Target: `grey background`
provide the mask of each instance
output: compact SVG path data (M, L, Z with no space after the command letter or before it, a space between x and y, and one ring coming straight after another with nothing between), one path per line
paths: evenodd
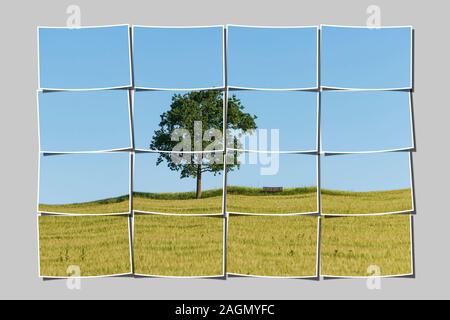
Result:
M334 298L450 298L450 278L446 273L450 268L449 248L450 238L450 216L448 212L449 180L448 164L450 151L446 139L449 135L448 71L449 43L447 16L450 8L448 1L394 1L390 0L314 1L219 0L95 1L72 0L68 1L17 1L1 2L1 83L0 108L2 152L0 170L2 217L0 224L0 298L117 298L182 299L301 299ZM318 282L295 280L253 279L207 280L184 280L116 278L83 280L81 291L68 290L65 281L43 281L38 278L36 212L38 150L36 101L37 77L36 25L64 26L67 18L66 9L69 4L78 4L82 9L82 25L120 24L169 25L245 24L264 25L313 25L322 24L365 25L367 17L366 9L371 3L381 6L382 25L412 25L416 28L415 119L418 152L414 156L418 215L415 219L416 263L417 279L386 279L382 281L382 291L367 290L365 280L331 280Z

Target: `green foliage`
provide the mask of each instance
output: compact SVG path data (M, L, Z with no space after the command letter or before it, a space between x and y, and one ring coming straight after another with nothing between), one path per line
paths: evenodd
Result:
M161 150L173 150L180 141L172 141L172 133L176 130L185 130L185 134L181 135L181 138L185 138L189 134L190 138L196 141L202 141L201 151L205 150L211 143L215 143L216 149L223 149L223 139L217 140L219 137L211 137L211 141L204 141L194 129L194 123L200 121L203 127L201 134L213 130L218 130L223 133L224 128L223 99L222 91L218 90L211 90L207 91L195 91L184 94L175 94L172 98L172 102L169 111L162 113L159 128L155 133L150 144L150 149ZM207 157L196 155L190 155L184 158L186 161L173 161L171 154L165 153L161 153L157 161L157 166L165 160L170 170L179 171L181 178L198 178L203 172L209 172L215 175L223 171L223 161L215 161L214 155ZM228 120L227 127L234 130L248 131L256 129L256 116L244 112L244 107L240 101L234 96L229 98L228 109ZM239 165L235 164L231 164L227 166L227 172L234 169ZM191 141L191 146L195 145Z
M243 195L256 196L265 196L270 195L274 196L303 194L314 193L317 191L316 187L289 188L285 188L282 192L272 193L265 192L260 188L245 187L235 186L227 186L227 194ZM184 192L162 193L153 193L135 192L133 197L140 198L152 199L171 200L177 200L196 199L196 192ZM210 190L205 190L202 195L202 198L216 197L219 196L221 197L223 193L223 189L212 189Z

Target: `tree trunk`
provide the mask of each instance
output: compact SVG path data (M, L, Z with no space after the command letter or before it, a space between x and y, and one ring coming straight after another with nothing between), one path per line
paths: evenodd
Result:
M199 199L201 198L202 194L202 170L201 172L202 168L201 165L198 165L197 168L197 179L196 194L196 198Z

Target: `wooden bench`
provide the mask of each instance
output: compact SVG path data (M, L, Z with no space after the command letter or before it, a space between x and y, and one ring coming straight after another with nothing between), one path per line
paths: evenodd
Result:
M263 187L263 192L272 193L284 192L283 191L283 187Z

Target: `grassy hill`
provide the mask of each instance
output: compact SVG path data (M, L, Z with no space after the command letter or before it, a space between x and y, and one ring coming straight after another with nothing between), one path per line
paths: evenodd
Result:
M60 205L46 204L39 204L39 211L42 212L70 213L89 214L119 213L124 213L129 212L129 196L127 195L95 201L80 203L64 204Z
M253 188L234 186L228 186L227 191L227 208L228 212L253 213L300 213L317 211L317 196L315 187L293 188L288 188L276 193L268 193L259 188ZM392 212L408 210L412 210L412 199L410 189L402 189L398 190L365 192L355 192L332 190L322 190L322 213L339 214L358 214ZM209 214L222 212L222 189L204 190L201 199L196 199L195 192L167 193L152 193L134 192L134 210L141 211L188 214ZM129 211L128 195L120 197L83 203L56 205L41 204L38 210L49 212L76 213L120 213Z

